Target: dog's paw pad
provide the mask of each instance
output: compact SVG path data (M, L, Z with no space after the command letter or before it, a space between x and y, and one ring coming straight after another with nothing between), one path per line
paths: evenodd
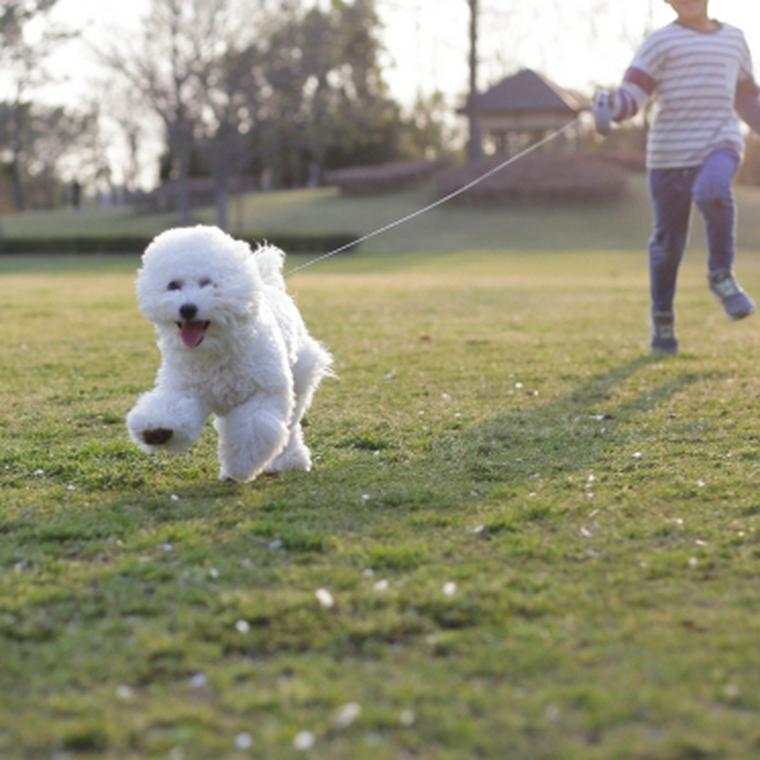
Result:
M142 436L143 441L148 445L161 445L167 443L173 435L173 431L171 429L157 428L143 431Z

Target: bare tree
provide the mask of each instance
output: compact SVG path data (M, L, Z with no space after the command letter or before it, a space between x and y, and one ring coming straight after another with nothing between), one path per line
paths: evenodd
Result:
M479 119L475 103L478 93L478 62L479 20L479 0L468 0L470 11L469 42L469 91L467 105L467 111L469 126L469 135L467 147L467 153L469 161L474 161L480 158L482 153L481 133Z
M178 219L182 225L191 222L188 182L193 153L196 149L206 157L214 179L217 202L217 221L222 228L227 226L227 194L231 177L242 162L246 140L243 136L251 129L252 113L249 102L254 83L255 48L252 44L257 11L262 5L261 0L153 0L136 40L99 53L111 70L126 80L139 95L146 108L158 117L162 125L171 160L171 176L175 183Z
M30 22L46 16L58 0L4 0L0 12L0 64L8 84L8 98L3 111L3 123L1 133L0 148L9 167L16 210L23 210L26 206L25 179L28 172L28 163L32 155L30 144L32 140L32 111L31 94L36 87L49 80L50 76L43 64L55 47L71 37L70 33L46 25L38 39L31 41L27 32Z
M252 44L237 50L230 42L225 53L205 67L199 74L206 100L206 107L201 122L201 150L210 169L213 180L217 226L228 229L229 196L231 183L234 177L252 156L252 135L256 122L256 105L258 89L257 72L258 51Z
M59 107L36 108L34 113L30 168L34 176L44 179L45 205L52 208L55 202L63 180L75 180L82 185L93 185L100 179L110 180L110 167L105 155L105 149L100 128L98 104L93 104L90 110L76 111Z
M143 21L140 33L115 47L98 51L100 58L112 71L126 80L148 109L158 117L162 126L170 154L172 175L177 187L176 199L179 224L188 224L190 220L188 181L194 138L194 131L200 115L200 94L196 70L205 63L197 58L197 51L201 44L197 38L208 30L207 19L213 16L221 0L193 0L186 2L179 0L152 0L149 12Z

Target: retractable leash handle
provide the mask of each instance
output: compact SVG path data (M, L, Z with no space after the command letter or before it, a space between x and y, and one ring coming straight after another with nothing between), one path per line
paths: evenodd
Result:
M612 129L613 113L612 95L606 91L598 91L594 97L592 111L594 116L596 132L604 136L609 135Z

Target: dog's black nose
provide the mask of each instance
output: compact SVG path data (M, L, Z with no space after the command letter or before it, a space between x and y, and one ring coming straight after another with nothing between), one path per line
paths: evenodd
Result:
M197 307L193 304L188 303L181 306L179 310L180 314L184 320L192 320L196 315L198 311Z

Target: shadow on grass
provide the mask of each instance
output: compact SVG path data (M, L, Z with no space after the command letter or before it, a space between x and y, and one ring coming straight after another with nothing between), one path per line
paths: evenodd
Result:
M20 543L46 542L57 556L74 554L66 549L65 543L115 537L123 540L146 527L220 518L219 510L236 503L247 518L273 516L278 520L322 525L324 530L355 530L364 520L372 521L372 508L414 509L423 506L452 507L483 483L517 487L539 475L547 478L581 472L642 442L632 425L638 417L667 406L668 401L694 384L717 377L714 373L672 372L673 367L662 367L669 376L660 383L642 382L634 395L622 389L639 371L657 366L662 360L643 355L597 375L548 404L498 414L486 423L463 431L452 430L434 440L427 453L408 463L393 457L399 442L373 434L373 445L384 453L378 458L361 443L338 463L317 466L312 474L290 473L278 478L263 477L252 484L230 484L210 479L215 465L188 471L193 483L172 483L170 492L150 491L148 485L129 489L87 510L61 514L42 522L20 516L1 525L0 532ZM61 486L77 474L70 469L81 465L74 462L61 475ZM115 446L112 456L124 457L123 445ZM151 469L155 474L161 463L151 462ZM349 510L353 519L346 521L345 511ZM101 458L110 452L97 449ZM122 467L138 466L132 461Z
M644 355L593 377L564 396L548 404L523 411L514 411L499 415L483 425L467 432L464 447L466 468L475 480L517 482L540 473L544 475L563 473L569 474L592 467L603 457L640 442L640 438L626 429L635 419L665 406L669 400L696 383L714 378L715 374L682 372L652 387L646 382L635 395L621 393L623 386L639 371L662 364L660 358Z

